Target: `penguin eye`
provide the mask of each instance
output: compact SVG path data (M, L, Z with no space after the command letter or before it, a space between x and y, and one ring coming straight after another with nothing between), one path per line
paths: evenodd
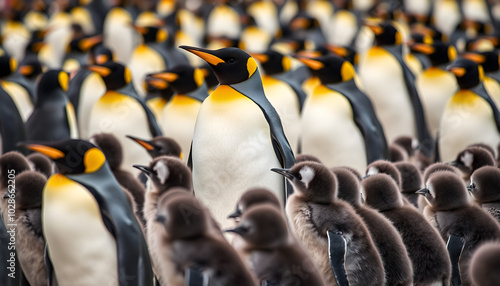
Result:
M235 59L234 58L230 58L229 60L228 58L228 63L234 63L235 61Z
M296 176L298 180L302 180L302 175L300 173L296 175Z

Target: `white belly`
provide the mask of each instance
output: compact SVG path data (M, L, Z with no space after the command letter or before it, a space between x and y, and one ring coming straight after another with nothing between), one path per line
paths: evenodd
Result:
M447 102L458 89L458 87L455 76L449 72L436 69L432 70L428 70L417 77L415 83L424 111L428 128L434 138L438 132L440 120Z
M314 95L307 98L303 108L301 141L302 153L317 156L327 167L342 166L350 166L362 173L365 171L367 165L364 139L361 133L353 121L353 116L352 109L347 99L337 92L330 91L330 93L319 95L315 92L325 87L321 86L315 90Z
M150 73L154 73L163 71L168 67L166 67L163 59L158 52L149 47L145 45L139 45L134 51L131 56L128 66L132 74L132 80L135 88L139 95L145 96L146 92L143 85L146 75Z
M130 135L149 140L152 136L149 130L149 126L145 112L141 105L133 98L123 96L113 102L101 99L95 103L90 113L89 130L89 136L100 133L111 133L117 137L121 144L123 149L123 160L121 168L125 169L133 174L138 175L139 171L131 166L135 164L141 164L146 165L149 163L150 157L146 150L133 141L125 137L125 135Z
M497 107L497 108L500 107L500 84L494 79L490 77L485 77L484 81L483 81L485 89L492 99Z
M266 187L278 196L283 203L284 195L284 179L279 175L270 171L271 168L280 168L281 166L274 152L272 145L269 126L260 108L249 99L242 96L236 99L227 101L216 101L212 100L213 93L203 103L197 120L194 134L192 154L193 164L193 183L195 194L210 210L222 227L229 227L231 223L226 216L234 210L237 201L243 192L252 187Z
M363 89L372 102L376 113L383 127L386 136L387 142L392 142L396 137L404 135L417 138L415 119L412 106L403 77L402 69L398 61L386 51L381 52L379 47L378 51L370 50L368 55L359 63L359 76L363 85ZM378 54L374 56L369 54L374 52Z
M451 104L456 96L456 94L448 103L444 111L440 124L440 129L439 150L442 162L446 162L455 160L458 153L464 149L469 145L476 143L483 143L488 145L495 150L500 141L500 135L496 127L491 108L487 102L479 98L473 101L464 102L456 104Z
M167 137L170 137L180 144L182 151L185 155L189 154L195 126L198 113L202 103L193 99L182 96L184 98L178 98L178 95L163 108L160 119L163 135ZM187 161L188 156L184 156L184 161Z
M97 202L87 189L73 182L68 189L68 184L59 190L45 188L42 213L44 233L57 280L59 285L118 285L117 249L115 240L102 222ZM50 192L54 195L46 195Z
M24 122L28 119L32 112L34 107L29 95L25 88L14 82L10 82L2 81L2 86L6 92L10 95L16 106Z
M93 106L100 98L106 91L106 88L104 82L101 77L96 72L91 72L83 82L80 89L80 94L78 108L78 119L80 134L81 139L87 140L90 136L89 131L90 113Z
M138 41L134 30L131 25L133 21L128 13L121 8L114 8L107 14L103 28L103 34L104 36L103 41L104 45L112 50L115 56L115 61L123 63L127 63Z

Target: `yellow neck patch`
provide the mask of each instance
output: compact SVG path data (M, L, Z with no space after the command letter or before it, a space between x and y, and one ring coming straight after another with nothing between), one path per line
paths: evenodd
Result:
M213 92L209 97L211 101L218 102L227 102L244 98L246 98L245 96L234 89L227 85L219 85Z
M102 167L106 160L104 154L98 149L94 147L90 149L85 153L84 158L85 173L92 173L96 171Z
M343 63L341 69L341 76L343 81L348 81L354 77L355 73L355 72L354 68L351 63L346 61L346 62Z
M196 68L194 72L194 80L197 86L199 87L203 85L205 77L204 72L200 69Z
M58 79L60 85L62 89L66 92L68 90L69 82L69 77L67 73L65 72L59 72Z
M250 57L247 62L247 68L249 76L249 79L257 69L257 64L255 60L251 57Z
M285 56L284 56L282 60L282 64L284 72L285 71L289 71L291 69L292 63L291 59L289 57Z

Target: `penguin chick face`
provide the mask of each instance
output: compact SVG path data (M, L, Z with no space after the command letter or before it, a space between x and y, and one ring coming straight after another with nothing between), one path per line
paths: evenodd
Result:
M403 206L403 201L400 193L398 187L392 177L386 174L381 173L366 178L361 182L362 188L362 192L365 204L371 207L380 211L393 210L391 209L399 208Z
M343 200L356 207L361 205L361 197L360 186L358 178L349 170L343 167L336 167L331 169L335 175L337 179L338 185L338 190L337 197Z
M473 61L463 58L459 58L450 64L447 68L448 71L452 72L455 76L460 89L470 89L476 86L483 81L484 76L484 72L482 67Z
M5 77L11 74L16 71L18 63L17 62L14 58L9 56L5 54L4 54L0 56L0 78Z
M172 241L178 239L189 239L202 236L207 232L208 226L208 215L201 204L191 195L187 192L183 191L184 195L178 192L174 195L167 193L163 194L159 199L158 204L156 222L162 224L166 231L166 238Z
M464 173L470 175L474 171L479 168L486 165L490 166L494 166L496 162L494 158L489 151L481 147L469 147L464 150L460 152L457 156L456 160L450 163L452 165L456 167Z
M391 22L382 22L384 23L372 24L367 24L367 27L371 29L374 32L376 45L381 46L385 46L398 45L402 44L402 35L397 29Z
M331 203L335 200L337 192L337 181L335 175L325 166L319 163L308 161L296 164L290 169L281 169L275 168L271 170L284 176L293 184L295 195L301 197L303 200L315 203Z
M112 170L119 169L122 163L123 159L123 150L121 145L117 138L113 134L109 133L101 133L92 136L89 140L90 142L100 148L104 154L109 165Z
M106 162L104 153L94 145L88 141L76 139L72 139L68 140L65 140L53 142L36 142L38 141L21 142L19 146L42 153L50 158L56 163L59 173L64 174L70 174L93 173L99 170Z
M202 70L189 65L183 64L182 65L178 65L164 72L152 74L151 77L160 79L164 80L169 83L177 94L185 94L194 91L203 85L204 81L204 74Z
M290 58L286 56L279 52L273 50L269 50L261 54L251 54L252 57L259 61L261 65L264 70L265 74L269 75L280 74L289 71L292 63Z
M20 153L16 151L10 151L0 156L0 179L1 177L0 186L0 191L8 186L9 174L17 175L26 170L30 170L30 165L26 158Z
M344 59L340 57L333 55L327 55L312 59L313 58L298 57L298 59L306 65L313 70L314 74L320 79L323 85L332 84L351 80L354 76L355 72L354 68L351 63Z
M471 183L467 188L471 193L473 197L478 203L482 203L495 202L500 200L500 169L496 167L492 166L485 166L480 168L473 173L471 177Z
M401 176L398 170L394 165L394 164L388 161L382 160L377 160L368 165L366 171L366 176L368 177L373 175L382 173L390 175L390 176L396 183L398 187L401 187Z
M251 77L257 70L257 62L248 54L240 49L232 47L215 50L211 50L186 46L180 46L180 48L184 49L198 56L207 62L213 70L220 84L225 85L236 84L244 81Z
M65 72L61 70L49 70L41 75L40 79L37 86L37 99L36 106L40 106L46 104L52 104L56 102L67 102L66 92L68 88L69 84L69 75Z
M191 172L187 166L180 160L176 158L167 156L161 156L154 159L149 166L134 165L134 167L146 173L150 179L157 191L161 194L173 187L182 187L191 190L192 188L192 179Z
M278 208L282 207L277 197L272 192L267 189L263 188L254 188L248 190L244 193L242 195L239 200L237 204L236 209L233 213L228 216L228 218L237 218L241 217L241 215L245 213L247 209L254 206L264 204L269 204Z
M486 73L499 71L500 67L500 57L497 51L486 51L484 52L472 52L463 54L462 57L473 61L482 66L484 70Z
M427 183L427 187L416 192L424 196L431 207L435 211L444 211L453 210L461 207L465 207L471 205L471 202L467 193L466 187L463 181L460 177L453 173L444 171L446 172L437 172L431 175Z
M456 49L450 44L439 42L430 44L420 43L411 45L410 48L412 51L422 53L428 56L432 66L437 66L441 65L446 64L454 60L455 60L457 53Z
M107 90L116 90L121 88L125 86L130 83L132 79L132 75L129 69L123 65L116 62L109 61L99 65L92 65L86 66L86 68L99 74L102 78L106 86Z
M241 236L248 243L247 249L272 249L286 244L288 240L288 230L286 221L284 215L275 207L267 204L250 207L247 212L245 212L237 226L233 229L224 230L227 232L232 232Z
M16 177L16 208L20 210L24 210L36 208L41 208L42 204L42 192L46 182L46 177L40 173L33 171L25 171Z

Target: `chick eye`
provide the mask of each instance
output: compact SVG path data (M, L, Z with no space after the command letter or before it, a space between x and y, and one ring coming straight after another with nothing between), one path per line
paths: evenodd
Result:
M234 58L230 58L229 60L228 58L228 63L234 63L235 61L235 59Z
M300 180L302 180L302 178L301 174L298 174L296 177Z

